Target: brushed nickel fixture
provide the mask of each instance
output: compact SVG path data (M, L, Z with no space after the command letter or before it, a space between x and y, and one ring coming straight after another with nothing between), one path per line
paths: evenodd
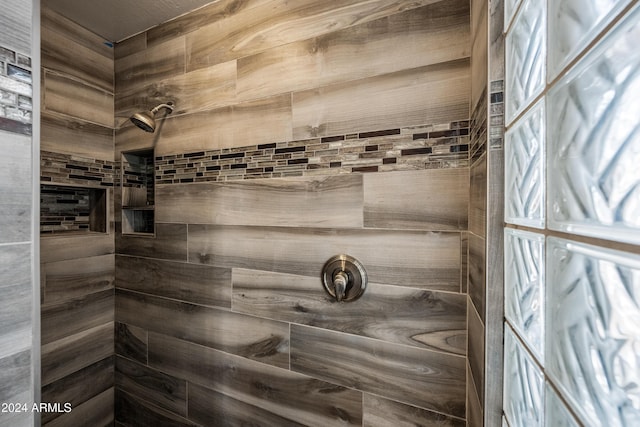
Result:
M159 105L150 110L151 111L138 112L134 114L130 117L131 122L141 129L147 132L153 133L156 127L155 118L156 113L161 109L164 108L168 110L167 114L171 113L174 109L174 102L168 102Z
M322 271L322 280L326 291L339 302L344 301L351 301L360 297L365 290L368 281L366 272L363 265L353 257L345 254L341 254L331 257L325 264Z

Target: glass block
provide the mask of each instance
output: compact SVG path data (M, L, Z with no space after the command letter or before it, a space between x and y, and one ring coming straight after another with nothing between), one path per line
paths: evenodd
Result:
M585 424L592 426L627 427L640 425L640 316L640 256L551 237L547 241L546 326L545 359L546 373Z
M511 329L506 325L505 330L504 367L504 382L503 409L509 425L513 427L542 427L544 418L544 381L542 373L526 350L519 342Z
M545 6L546 2L537 0L525 0L519 10L506 38L505 54L506 58L506 120L508 124L543 90L545 83L546 31L546 11Z
M551 386L547 382L545 392L545 411L546 417L545 422L545 426L550 427L581 427L574 418Z
M545 143L544 120L544 104L541 100L505 134L505 222L524 225L543 229L545 223L544 180L544 151Z
M640 6L637 6L608 36L550 91L547 97L548 185L548 219L550 228L575 233L640 244L640 106L640 50L637 45L640 40Z
M548 2L549 6L548 38L554 42L549 45L548 62L548 81L552 81L566 65L580 53L595 37L625 6L629 4L631 0L554 0Z
M522 0L504 0L504 28L508 28L516 11L518 7Z
M505 229L505 316L539 360L543 362L544 326L544 236L537 234L511 229Z

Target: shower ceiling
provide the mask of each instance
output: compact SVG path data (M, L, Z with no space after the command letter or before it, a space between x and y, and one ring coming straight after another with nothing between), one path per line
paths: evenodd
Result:
M97 1L76 0L44 0L43 5L57 12L106 39L113 42L117 42L200 7L219 0L104 0Z

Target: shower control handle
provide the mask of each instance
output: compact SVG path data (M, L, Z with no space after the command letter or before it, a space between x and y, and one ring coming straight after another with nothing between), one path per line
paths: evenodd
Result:
M347 273L343 271L340 271L334 275L333 280L334 287L335 291L335 297L338 302L342 301L345 296L348 283L349 283L349 278Z
M334 256L327 261L323 267L322 276L323 285L328 294L335 298L336 302L345 302L354 300L360 297L366 288L367 280L367 274L362 264L357 260L351 256L343 254Z

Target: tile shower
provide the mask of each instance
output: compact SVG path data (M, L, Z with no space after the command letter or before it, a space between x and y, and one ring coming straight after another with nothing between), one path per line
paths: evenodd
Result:
M286 13L259 4L241 5L232 17L214 25L200 24L225 12L223 1L117 44L114 52L107 51L92 34L50 11L43 12L43 57L44 91L42 161L43 181L105 190L107 196L106 233L52 233L42 238L43 304L43 396L50 400L71 400L76 410L69 414L46 416L46 425L73 423L132 425L209 425L258 421L273 425L384 425L408 418L420 424L465 425L466 355L466 268L469 180L469 10L467 2L403 2L373 7L369 2L352 2L357 22L328 29L322 19L340 20L341 9L309 1ZM155 190L153 201L155 228L141 236L122 231L122 155L154 148ZM338 304L324 293L319 271L328 258L344 251L362 261L371 281L365 294L355 302ZM126 123L129 115L166 99L175 100L176 110L150 135ZM253 31L297 23L297 13L311 18L309 28L283 36L253 39ZM69 107L63 96L75 92L93 103L92 111ZM58 58L80 51L74 67ZM313 62L337 64L335 69L307 66ZM74 147L67 143L70 137L83 142ZM266 23L254 22L256 16L267 16ZM344 62L356 57L363 66Z

